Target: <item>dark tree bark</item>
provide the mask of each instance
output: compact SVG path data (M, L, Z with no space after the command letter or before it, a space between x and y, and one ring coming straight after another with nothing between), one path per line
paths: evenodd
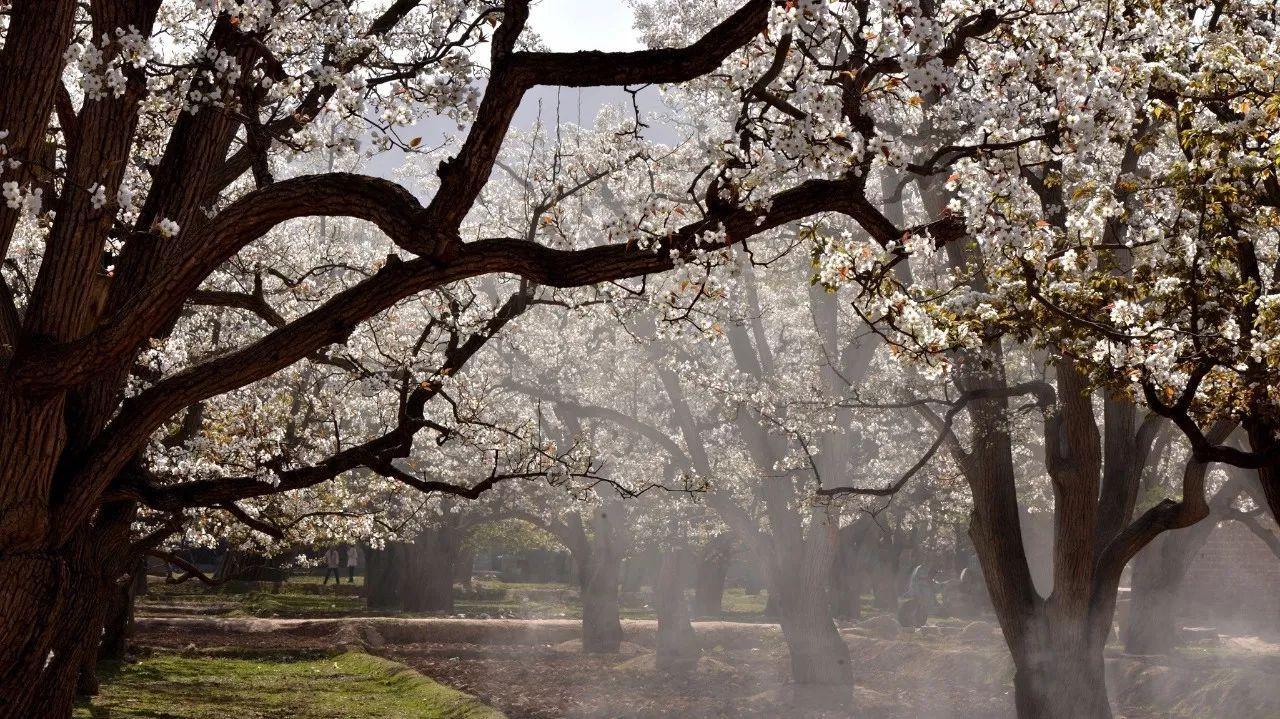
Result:
M401 545L406 557L400 592L402 608L410 612L454 612L453 583L458 554L461 547L461 536L455 524L447 520L442 526L430 528L420 533L412 544Z
M1045 461L1055 492L1052 593L1047 599L1037 593L1023 546L1008 428L1003 419L1009 390L997 363L993 372L970 373L961 388L996 395L998 399L976 401L969 408L975 432L973 451L960 457L975 501L969 531L982 565L991 600L1015 664L1015 703L1020 719L1109 719L1112 715L1106 691L1103 650L1112 626L1120 576L1125 565L1141 548L1164 531L1193 524L1209 514L1204 495L1205 465L1192 462L1183 468L1182 501L1165 500L1132 519L1134 503L1159 425L1151 416L1138 424L1135 405L1124 397L1110 396L1105 399L1105 436L1098 427L1084 377L1067 361L1057 366L1057 389L1041 386L1033 390L1047 409L1044 429ZM1223 424L1216 432L1223 438L1231 427ZM997 358L999 349L987 348Z
M654 589L658 621L655 666L660 671L675 673L685 673L695 669L701 652L697 637L690 622L689 609L685 591L685 568L688 562L687 549L680 547L661 552L658 572Z
M372 610L398 610L402 608L400 600L400 590L402 579L402 562L401 553L396 543L389 543L381 549L365 547L363 553L365 560L365 593L367 607Z
M140 590L146 589L146 558L142 557L133 563L132 574L122 581L116 591L112 594L114 601L109 605L105 620L103 636L97 660L123 660L129 651L129 640L133 637L136 599Z
M103 508L96 520L96 532L80 532L57 554L0 555L0 642L0 718L69 716L77 688L96 689L96 680L91 670L81 682L85 668L92 666L98 652L102 630L130 558L129 528L136 511L133 503L116 503Z
M1113 716L1107 696L1102 646L1110 626L1109 614L1104 620L1100 613L1087 620L1042 615L1031 630L1035 637L1028 637L1014 653L1015 667L1015 703L1019 719L1103 719ZM1083 625L1085 632L1076 632Z

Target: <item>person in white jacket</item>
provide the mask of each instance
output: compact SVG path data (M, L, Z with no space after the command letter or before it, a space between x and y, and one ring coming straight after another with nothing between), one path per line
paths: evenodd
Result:
M340 582L340 557L337 547L332 547L327 550L325 557L326 570L322 584L327 584L331 573L336 584Z

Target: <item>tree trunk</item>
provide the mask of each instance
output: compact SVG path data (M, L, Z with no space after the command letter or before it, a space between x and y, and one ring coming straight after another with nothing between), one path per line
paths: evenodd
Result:
M819 591L811 593L805 592L790 601L780 601L780 621L790 656L790 663L793 682L800 685L852 685L852 674L848 648L832 621L824 592Z
M596 508L592 518L592 546L588 561L587 579L582 589L583 621L583 651L589 653L613 653L619 651L623 636L620 620L619 588L622 558L621 553L615 543L613 523L605 508Z
M788 648L793 682L798 685L835 686L850 686L853 680L848 648L832 620L827 590L835 551L836 525L831 518L813 510L811 523L802 544L783 554L770 593L778 596L779 621Z
M721 615L725 585L732 555L732 536L725 534L720 534L710 540L700 554L696 572L694 603L696 617L717 617Z
M90 646L83 652L82 663L77 680L76 695L81 696L96 696L100 688L97 675L97 664L102 661L120 661L126 657L133 625L134 581L124 581L121 586L107 589L103 596L104 604L101 637L100 643L89 640Z
M135 605L139 587L145 588L146 568L146 557L141 557L133 563L133 572L113 593L114 600L109 606L105 616L103 637L98 654L98 660L123 660L128 652L130 639L134 632Z
M655 666L659 671L679 673L695 670L700 655L700 649L696 635L690 622L689 611L684 589L684 548L662 552L655 588L658 621Z
M96 651L106 605L100 574L95 570L88 542L81 539L67 550L57 553L30 552L0 557L0 719L55 718L70 716L79 673L89 655Z
M1019 719L1111 719L1112 714L1107 695L1103 650L1099 642L1043 639L1037 641L1029 639L1024 649L1014 652L1015 672L1015 705Z
M401 561L396 543L390 543L380 550L365 546L363 554L365 561L365 591L367 608L371 610L396 610L401 608L399 593L401 581Z
M860 548L859 535L861 528L856 523L840 530L831 574L830 589L831 607L832 615L836 618L857 620L861 617L861 593L862 587L859 554Z
M1151 655L1168 653L1180 644L1177 616L1177 605L1179 590L1196 548L1203 544L1215 524L1211 520L1202 522L1190 528L1162 535L1145 548L1134 558L1128 618L1125 628L1125 651L1130 654Z
M620 622L619 582L620 566L619 562L593 561L594 569L591 580L582 592L583 618L583 650L588 653L613 653L619 651L623 635Z
M451 527L426 529L416 539L412 545L403 545L407 555L400 593L403 610L411 612L453 612L453 577L460 544L455 530Z

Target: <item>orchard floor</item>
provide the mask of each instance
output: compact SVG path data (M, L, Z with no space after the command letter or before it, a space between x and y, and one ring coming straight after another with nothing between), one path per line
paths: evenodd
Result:
M469 695L429 679L403 665L361 652L308 655L280 651L247 658L184 652L152 652L135 662L105 664L99 668L100 690L96 696L79 701L73 717L83 719L353 719L503 719L501 714Z
M139 621L138 645L165 650L259 652L338 649L355 646L406 665L439 682L475 696L514 719L550 719L766 717L861 717L869 719L1012 719L1010 687L1011 667L1002 644L990 625L953 622L889 639L871 635L870 629L844 629L851 656L856 688L837 697L796 693L788 683L786 654L775 625L728 622L694 623L707 652L697 670L675 675L656 672L652 660L654 621L626 620L624 652L614 655L583 655L576 641L578 622L563 620L437 619L371 618L304 620L202 617L146 618ZM1110 659L1111 690L1120 718L1211 717L1270 719L1280 716L1280 692L1273 678L1280 672L1280 646L1255 639L1229 639L1163 660L1117 656Z

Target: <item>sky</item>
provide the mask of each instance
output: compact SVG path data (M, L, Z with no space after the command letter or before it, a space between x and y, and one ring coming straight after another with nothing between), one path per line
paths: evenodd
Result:
M549 49L556 51L596 50L633 50L641 48L633 28L633 16L625 0L543 0L532 6L529 24L543 38Z
M548 50L566 52L585 50L624 51L644 49L633 26L634 17L625 0L536 0L531 8L528 27L539 34ZM609 104L631 108L631 97L621 88L560 88L539 86L527 92L513 121L515 128L532 128L541 113L544 124L553 123L558 114L561 121L591 125L602 106ZM444 135L458 135L457 128L443 118L432 118L410 130L401 131L401 136L406 138L421 134L425 146L435 146ZM375 157L364 169L378 175L391 176L395 168L403 162L404 154L394 150ZM651 127L644 133L653 140L675 142L674 133L650 116ZM662 109L655 89L649 87L639 95L641 106L645 113Z

